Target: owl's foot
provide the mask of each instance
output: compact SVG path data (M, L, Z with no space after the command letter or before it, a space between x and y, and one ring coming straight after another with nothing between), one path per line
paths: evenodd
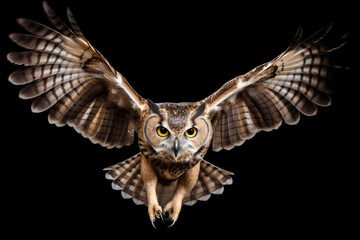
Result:
M157 226L156 228L155 223L157 219L161 219L161 220L164 225L164 219L160 210L158 210L156 216L156 218L150 218L151 223L154 228L157 229Z
M178 219L172 219L170 216L169 212L166 212L164 216L164 218L167 222L170 221L170 225L169 223L168 227L172 227L175 223L177 220Z
M172 227L174 225L178 218L179 214L181 210L182 204L182 199L174 198L166 205L166 206L164 210L166 220L171 220L170 225L168 225L168 227Z
M164 222L163 216L162 213L162 207L157 204L152 204L150 203L148 207L148 211L150 219L151 222L153 227L156 229L155 223L156 219L161 219L162 222Z

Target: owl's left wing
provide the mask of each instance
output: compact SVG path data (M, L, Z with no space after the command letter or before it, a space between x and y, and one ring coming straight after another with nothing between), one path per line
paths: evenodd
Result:
M333 25L328 25L304 41L300 41L302 33L300 28L293 43L287 50L271 61L257 67L246 74L237 77L227 82L217 91L202 101L206 104L206 112L211 119L214 129L212 150L230 149L241 144L261 130L270 131L279 127L283 121L288 124L297 124L301 113L308 116L316 115L317 106L328 106L332 103L328 94L332 93L329 83L331 65L329 59L329 53L344 45L344 39L337 43L325 41L325 37Z
M115 70L103 56L89 43L80 30L70 10L67 12L71 28L66 25L52 10L44 0L43 5L46 14L57 30L53 29L42 24L28 19L19 18L17 22L31 34L22 34L16 33L10 34L10 38L19 45L32 51L22 52L12 52L8 54L8 60L16 64L26 66L14 72L9 77L9 81L16 85L25 85L20 92L20 97L24 99L34 99L31 108L33 112L41 112L50 109L48 117L49 122L61 126L70 125L85 137L108 148L119 147L132 144L134 140L134 133L137 129L140 113L145 101L142 97L135 92L123 76Z

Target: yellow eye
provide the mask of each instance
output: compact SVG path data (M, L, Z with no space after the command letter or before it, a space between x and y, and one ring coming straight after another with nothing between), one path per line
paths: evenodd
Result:
M193 127L193 128L188 129L185 133L186 136L190 138L192 138L196 136L197 134L197 129Z
M166 137L169 133L169 131L165 128L161 126L160 126L158 127L157 128L157 134L161 137Z

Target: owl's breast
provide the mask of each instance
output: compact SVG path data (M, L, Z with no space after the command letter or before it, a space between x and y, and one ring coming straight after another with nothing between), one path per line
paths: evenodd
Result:
M162 180L169 181L174 180L178 178L188 170L195 166L201 159L202 158L193 158L189 160L175 161L166 158L160 157L153 157L155 158L150 158L150 162L152 166L155 170L157 174Z

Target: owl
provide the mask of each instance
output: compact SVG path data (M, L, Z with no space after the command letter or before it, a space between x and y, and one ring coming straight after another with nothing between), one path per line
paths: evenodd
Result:
M8 37L20 46L30 51L12 52L7 55L9 61L24 67L10 74L9 81L16 85L25 85L20 91L19 96L23 99L34 99L30 109L36 113L49 110L48 118L49 122L58 126L71 126L84 137L95 143L108 148L119 148L133 144L136 133L140 152L128 159L106 168L106 178L112 181L112 189L121 190L122 198L133 200L136 205L147 205L149 217L153 226L156 220L172 227L178 218L183 205L194 205L198 200L205 201L213 194L222 194L226 185L232 184L232 173L207 162L204 157L210 147L213 151L228 150L241 145L260 131L269 131L279 128L282 122L291 125L297 124L301 114L311 116L317 114L317 106L327 107L332 103L329 95L332 91L328 83L330 72L334 67L329 60L330 53L344 45L345 41L342 37L337 43L324 40L333 25L326 26L305 40L302 40L302 31L300 27L292 44L283 52L272 60L228 81L214 93L202 100L188 103L154 103L149 99L141 97L132 87L122 74L116 71L99 51L92 46L81 31L69 8L67 12L69 26L64 23L53 11L45 1L43 8L54 28L50 27L29 19L20 18L16 21L31 34L13 33Z

